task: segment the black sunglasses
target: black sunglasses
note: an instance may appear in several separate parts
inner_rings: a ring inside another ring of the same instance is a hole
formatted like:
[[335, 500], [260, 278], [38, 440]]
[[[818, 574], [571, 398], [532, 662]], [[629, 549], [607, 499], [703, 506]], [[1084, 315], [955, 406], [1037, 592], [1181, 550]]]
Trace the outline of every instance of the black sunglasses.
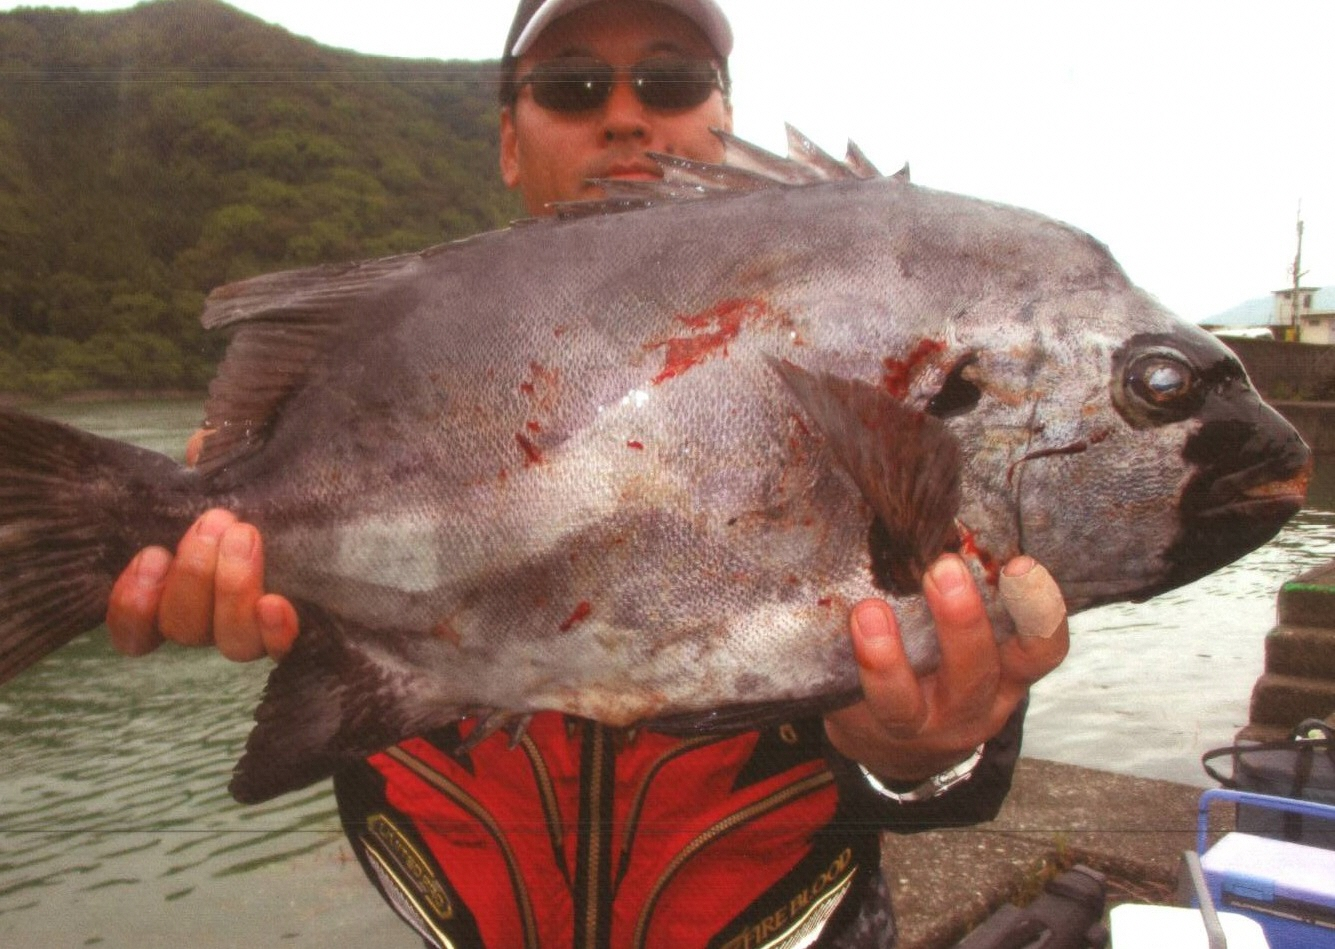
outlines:
[[715, 90], [724, 88], [720, 69], [712, 61], [663, 57], [651, 58], [624, 69], [590, 58], [565, 57], [539, 64], [518, 81], [517, 89], [527, 85], [531, 87], [534, 101], [543, 108], [561, 113], [577, 113], [596, 109], [607, 103], [619, 73], [628, 76], [632, 90], [642, 104], [652, 109], [673, 110], [692, 108], [703, 104]]

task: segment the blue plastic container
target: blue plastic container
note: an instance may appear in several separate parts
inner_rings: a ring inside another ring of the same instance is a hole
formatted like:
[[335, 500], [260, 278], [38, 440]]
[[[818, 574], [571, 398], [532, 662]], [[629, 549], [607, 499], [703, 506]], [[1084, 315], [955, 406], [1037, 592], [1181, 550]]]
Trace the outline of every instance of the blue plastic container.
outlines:
[[1208, 808], [1212, 802], [1227, 802], [1327, 819], [1335, 819], [1335, 806], [1239, 791], [1212, 789], [1203, 793], [1198, 810], [1197, 848], [1206, 880], [1217, 910], [1244, 914], [1261, 924], [1272, 949], [1335, 949], [1335, 851], [1243, 833], [1230, 833], [1206, 851]]

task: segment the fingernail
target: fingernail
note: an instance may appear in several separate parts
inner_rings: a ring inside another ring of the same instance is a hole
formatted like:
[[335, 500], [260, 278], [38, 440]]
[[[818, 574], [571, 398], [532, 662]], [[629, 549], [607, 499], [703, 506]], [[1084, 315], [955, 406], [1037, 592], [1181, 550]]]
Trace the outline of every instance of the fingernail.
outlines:
[[958, 558], [953, 556], [945, 556], [938, 559], [929, 569], [931, 578], [938, 591], [945, 595], [953, 595], [965, 589], [969, 583], [970, 579], [962, 561]]
[[890, 626], [884, 612], [878, 607], [855, 608], [850, 619], [859, 638], [865, 641], [880, 640], [890, 638]]
[[1016, 578], [1020, 578], [1025, 576], [1030, 573], [1036, 564], [1036, 561], [1031, 557], [1027, 555], [1020, 555], [1007, 562], [1002, 571], [1003, 575]]
[[163, 581], [169, 568], [171, 558], [169, 553], [161, 548], [152, 547], [144, 549], [135, 559], [133, 576], [136, 584], [142, 588], [151, 588], [160, 585]]
[[888, 614], [888, 607], [873, 602], [855, 608], [849, 620], [853, 631], [853, 651], [855, 660], [861, 668], [872, 670], [879, 668], [884, 661], [887, 650], [892, 647], [892, 631]]
[[223, 536], [223, 541], [220, 550], [220, 557], [234, 562], [245, 562], [251, 558], [254, 547], [254, 531], [243, 526], [227, 531]]

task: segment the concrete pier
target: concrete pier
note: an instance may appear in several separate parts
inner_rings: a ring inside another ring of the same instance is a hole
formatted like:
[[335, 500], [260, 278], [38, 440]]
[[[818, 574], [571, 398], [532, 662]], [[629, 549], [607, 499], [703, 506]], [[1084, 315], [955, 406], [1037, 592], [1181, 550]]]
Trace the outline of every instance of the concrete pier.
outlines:
[[1284, 584], [1278, 594], [1277, 625], [1267, 636], [1265, 647], [1265, 670], [1253, 689], [1248, 726], [1241, 731], [1238, 738], [1249, 740], [1267, 740], [1285, 738], [1299, 722], [1308, 718], [1323, 719], [1335, 713], [1335, 561], [1316, 568]]
[[[1005, 902], [1025, 903], [1041, 892], [1042, 884], [1077, 862], [1109, 875], [1108, 908], [1122, 902], [1178, 904], [1177, 879], [1183, 852], [1195, 847], [1196, 808], [1204, 788], [1122, 775], [1027, 757], [1019, 762], [1012, 791], [996, 821], [974, 828], [934, 831], [908, 836], [885, 835], [883, 850], [884, 869], [894, 897], [902, 949], [948, 949]], [[1238, 735], [1240, 740], [1282, 739], [1304, 718], [1326, 718], [1335, 712], [1335, 561], [1286, 582], [1278, 592], [1277, 624], [1265, 640], [1266, 669], [1253, 690], [1250, 724]], [[1210, 829], [1216, 834], [1233, 829], [1232, 807], [1213, 810]]]
[[[1107, 907], [1123, 902], [1177, 904], [1177, 875], [1184, 851], [1195, 848], [1196, 810], [1203, 788], [1135, 777], [1025, 757], [1017, 768], [1013, 788], [997, 820], [975, 828], [933, 831], [906, 836], [885, 835], [882, 864], [893, 895], [899, 929], [898, 949], [948, 949], [1005, 902], [1025, 903], [1037, 896], [1044, 882], [1079, 862], [1109, 876]], [[1212, 833], [1233, 830], [1233, 808], [1215, 808], [1209, 817]]]

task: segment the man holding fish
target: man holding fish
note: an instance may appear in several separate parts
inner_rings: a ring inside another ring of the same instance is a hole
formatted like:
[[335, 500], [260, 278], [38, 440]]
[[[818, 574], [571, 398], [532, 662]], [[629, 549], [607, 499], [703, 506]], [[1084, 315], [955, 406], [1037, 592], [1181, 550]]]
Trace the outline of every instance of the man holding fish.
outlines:
[[[850, 612], [849, 633], [860, 670], [863, 700], [838, 711], [726, 736], [669, 737], [650, 730], [627, 732], [552, 712], [535, 714], [516, 743], [498, 733], [460, 748], [477, 726], [472, 719], [403, 743], [334, 779], [345, 827], [365, 869], [393, 907], [432, 946], [890, 946], [895, 932], [879, 864], [879, 832], [990, 820], [1010, 786], [1028, 687], [1062, 662], [1068, 642], [1061, 596], [1044, 569], [1023, 557], [1003, 567], [1001, 582], [1022, 634], [997, 645], [973, 579], [960, 558], [948, 554], [931, 565], [921, 584], [940, 638], [940, 667], [919, 679], [907, 662], [891, 607], [880, 599], [861, 602]], [[662, 174], [650, 152], [718, 163], [725, 147], [712, 130], [731, 128], [727, 65], [733, 37], [723, 11], [710, 0], [523, 0], [508, 38], [502, 65], [501, 173], [536, 217], [552, 214], [554, 204], [600, 197], [598, 181], [654, 179]], [[297, 612], [285, 598], [264, 592], [264, 553], [258, 530], [218, 509], [199, 518], [172, 555], [162, 548], [144, 549], [119, 578], [106, 617], [118, 649], [136, 656], [164, 642], [214, 647], [233, 660], [282, 659], [298, 636]]]

